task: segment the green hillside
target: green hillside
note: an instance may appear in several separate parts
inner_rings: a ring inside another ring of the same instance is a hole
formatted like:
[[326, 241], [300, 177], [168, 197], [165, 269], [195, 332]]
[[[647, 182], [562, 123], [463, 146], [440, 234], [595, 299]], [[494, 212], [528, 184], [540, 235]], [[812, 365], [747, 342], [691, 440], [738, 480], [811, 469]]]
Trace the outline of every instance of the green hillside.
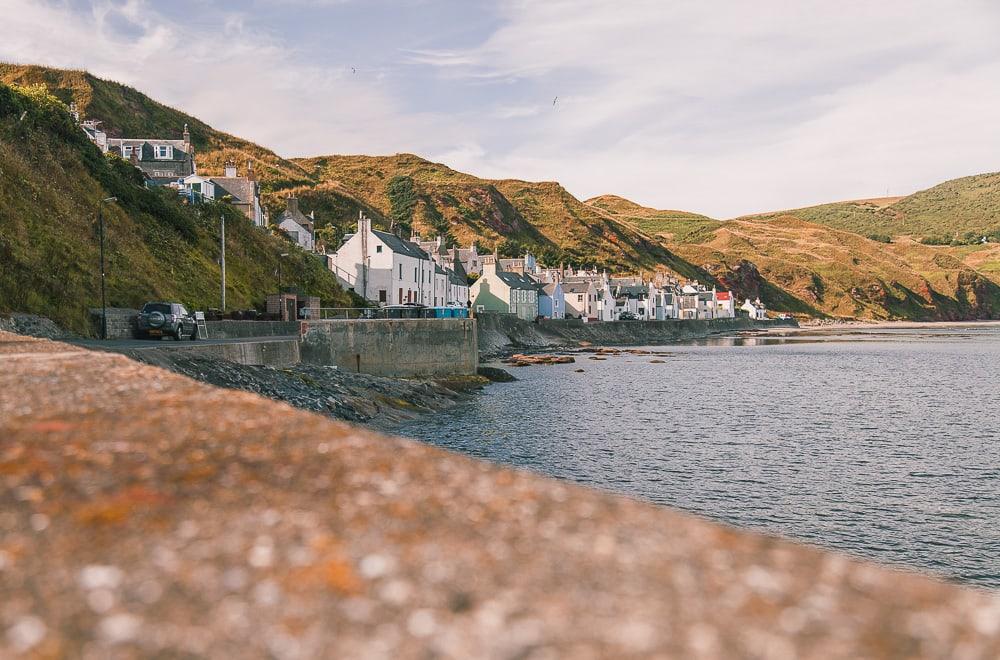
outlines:
[[679, 258], [650, 236], [616, 220], [601, 210], [578, 200], [557, 183], [482, 179], [408, 153], [390, 156], [328, 156], [294, 160], [314, 179], [375, 209], [384, 224], [395, 223], [404, 233], [414, 229], [424, 236], [444, 235], [450, 243], [465, 245], [477, 240], [483, 249], [497, 248], [505, 256], [514, 256], [529, 248], [547, 263], [605, 267], [614, 271], [667, 269], [692, 277], [710, 278], [707, 274]]
[[[646, 208], [612, 194], [581, 202], [557, 183], [483, 179], [410, 154], [387, 156], [337, 155], [288, 160], [263, 147], [216, 130], [129, 87], [98, 79], [84, 72], [0, 64], [0, 81], [43, 84], [63, 102], [75, 101], [84, 116], [103, 120], [110, 135], [178, 136], [186, 122], [193, 134], [200, 172], [220, 174], [224, 159], [253, 160], [265, 191], [264, 200], [273, 217], [283, 209], [289, 193], [300, 197], [300, 209], [316, 212], [317, 236], [332, 249], [355, 225], [359, 210], [372, 217], [376, 225], [406, 235], [413, 230], [428, 238], [441, 234], [449, 244], [471, 244], [511, 257], [529, 249], [547, 263], [602, 267], [616, 273], [666, 271], [733, 289], [740, 297], [760, 295], [772, 309], [813, 316], [933, 319], [1000, 317], [997, 286], [1000, 282], [1000, 175], [988, 174], [949, 181], [909, 197], [852, 201], [723, 221], [688, 212]], [[17, 140], [2, 145], [1, 191], [31, 190], [31, 198], [4, 196], [0, 204], [6, 231], [1, 246], [28, 270], [5, 270], [3, 309], [35, 309], [70, 304], [82, 309], [93, 286], [92, 212], [101, 192], [118, 189], [133, 176], [132, 169], [97, 157], [77, 128], [70, 139], [54, 138], [53, 127], [27, 129], [6, 116], [5, 131], [21, 131]], [[130, 278], [114, 284], [120, 305], [141, 296], [136, 291], [176, 292], [190, 302], [214, 301], [214, 208], [188, 209], [156, 192], [131, 192], [135, 200], [122, 193], [122, 209], [109, 210], [116, 248]], [[235, 219], [232, 242], [247, 241], [245, 249], [261, 267], [249, 272], [233, 271], [236, 305], [249, 304], [252, 288], [274, 270], [272, 255], [283, 245], [243, 227]], [[330, 282], [310, 279], [330, 300], [342, 295]], [[47, 268], [62, 250], [68, 260]], [[28, 235], [45, 237], [44, 245], [28, 239]], [[165, 249], [177, 257], [169, 260], [158, 254]], [[70, 293], [61, 293], [64, 281], [71, 284]], [[44, 286], [23, 286], [38, 279]]]
[[776, 217], [780, 215], [791, 215], [813, 222], [875, 238], [884, 241], [904, 235], [928, 244], [946, 245], [951, 244], [958, 245], [979, 243], [983, 237], [1000, 243], [1000, 173], [989, 173], [955, 179], [905, 197], [841, 202], [767, 214], [760, 217]]
[[[810, 316], [828, 316], [844, 318], [946, 320], [1000, 317], [1000, 270], [993, 270], [990, 258], [973, 264], [977, 248], [930, 247], [904, 238], [889, 245], [849, 231], [836, 229], [790, 212], [721, 221], [646, 208], [623, 199], [604, 197], [589, 200], [612, 213], [621, 214], [622, 222], [645, 222], [648, 230], [659, 234], [678, 255], [712, 273], [718, 281], [742, 294], [759, 292], [772, 308]], [[675, 235], [679, 228], [687, 230], [679, 241]]]
[[118, 202], [105, 205], [108, 265], [108, 301], [111, 306], [136, 306], [149, 299], [177, 299], [197, 308], [219, 306], [218, 227], [220, 214], [226, 214], [228, 301], [230, 308], [247, 308], [262, 304], [265, 293], [276, 289], [275, 272], [280, 252], [293, 254], [284, 261], [285, 282], [298, 284], [336, 306], [350, 301], [318, 259], [291, 249], [289, 243], [251, 226], [251, 222], [226, 205], [183, 206], [169, 190], [145, 190], [136, 169], [119, 158], [103, 156], [74, 123], [64, 104], [39, 88], [19, 88], [0, 84], [0, 265], [0, 312], [20, 311], [47, 315], [71, 330], [89, 332], [86, 309], [99, 305], [98, 243], [94, 216], [100, 199], [116, 195]]
[[76, 103], [82, 118], [102, 120], [105, 131], [112, 137], [156, 137], [180, 139], [185, 124], [189, 126], [200, 172], [210, 175], [222, 175], [224, 162], [231, 157], [242, 170], [248, 159], [253, 160], [259, 177], [273, 189], [311, 183], [307, 176], [298, 166], [267, 149], [243, 139], [215, 130], [197, 118], [159, 103], [131, 87], [98, 78], [84, 71], [53, 69], [39, 66], [6, 64], [0, 63], [0, 83], [23, 86], [43, 85], [64, 104]]

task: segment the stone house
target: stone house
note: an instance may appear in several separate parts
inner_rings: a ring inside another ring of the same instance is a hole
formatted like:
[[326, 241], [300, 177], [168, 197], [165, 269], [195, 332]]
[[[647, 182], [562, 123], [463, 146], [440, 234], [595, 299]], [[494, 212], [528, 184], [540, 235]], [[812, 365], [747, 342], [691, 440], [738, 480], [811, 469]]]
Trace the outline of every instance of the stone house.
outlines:
[[197, 173], [190, 133], [185, 123], [181, 140], [153, 138], [106, 138], [108, 151], [117, 155], [130, 162], [144, 173], [148, 185], [159, 186], [175, 182]]

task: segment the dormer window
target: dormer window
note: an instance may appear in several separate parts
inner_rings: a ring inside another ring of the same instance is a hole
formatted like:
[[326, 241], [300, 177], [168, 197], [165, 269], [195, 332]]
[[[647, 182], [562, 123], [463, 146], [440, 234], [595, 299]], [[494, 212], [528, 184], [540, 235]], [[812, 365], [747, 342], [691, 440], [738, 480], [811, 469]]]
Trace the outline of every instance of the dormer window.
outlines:
[[156, 159], [168, 159], [172, 158], [172, 147], [168, 145], [156, 145], [154, 148], [154, 155]]
[[133, 145], [122, 145], [122, 156], [126, 159], [130, 159], [132, 155], [133, 149]]

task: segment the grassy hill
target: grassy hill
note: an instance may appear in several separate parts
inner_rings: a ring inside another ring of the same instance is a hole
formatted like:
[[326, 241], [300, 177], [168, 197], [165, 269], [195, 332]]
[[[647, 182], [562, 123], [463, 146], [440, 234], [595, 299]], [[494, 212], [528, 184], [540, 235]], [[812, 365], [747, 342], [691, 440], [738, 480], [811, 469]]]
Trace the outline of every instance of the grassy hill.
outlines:
[[[375, 225], [407, 235], [414, 229], [426, 237], [443, 235], [450, 244], [477, 244], [511, 257], [529, 248], [547, 263], [605, 267], [615, 272], [666, 270], [733, 289], [741, 296], [760, 294], [772, 309], [802, 314], [870, 318], [950, 319], [1000, 317], [1000, 249], [998, 243], [972, 244], [984, 235], [1000, 237], [1000, 175], [990, 174], [954, 180], [905, 198], [858, 200], [723, 221], [690, 212], [649, 209], [612, 194], [581, 202], [557, 183], [483, 179], [410, 154], [387, 156], [335, 155], [288, 160], [265, 148], [216, 130], [129, 87], [80, 72], [0, 64], [0, 82], [43, 84], [63, 102], [75, 101], [84, 116], [103, 120], [110, 135], [178, 136], [187, 122], [196, 147], [200, 172], [220, 174], [224, 159], [253, 160], [265, 190], [265, 203], [273, 214], [283, 209], [286, 195], [296, 194], [304, 211], [315, 211], [319, 236], [333, 247], [354, 227], [359, 210], [374, 218]], [[32, 191], [32, 204], [5, 194], [0, 203], [5, 233], [0, 249], [17, 256], [26, 273], [4, 274], [2, 308], [42, 308], [50, 298], [80, 308], [94, 261], [90, 222], [99, 193], [119, 189], [130, 176], [129, 168], [94, 162], [78, 129], [71, 139], [52, 139], [51, 128], [30, 134], [38, 144], [14, 142], [2, 144], [0, 192], [14, 193], [27, 185]], [[135, 271], [134, 281], [117, 281], [114, 291], [124, 305], [138, 291], [190, 292], [189, 302], [211, 301], [214, 291], [213, 226], [216, 208], [187, 209], [148, 190], [110, 213], [122, 272]], [[280, 243], [262, 244], [262, 234], [247, 232], [245, 251], [257, 255], [262, 267], [253, 273], [230, 269], [240, 281], [235, 299], [249, 301], [252, 289], [274, 268], [268, 253], [279, 251]], [[330, 299], [343, 295], [323, 279], [311, 279]], [[56, 261], [61, 249], [71, 258], [50, 274], [43, 263]], [[157, 253], [163, 248], [182, 256], [167, 263]], [[60, 294], [60, 282], [68, 277], [74, 295]], [[45, 245], [31, 245], [30, 233], [46, 237]], [[71, 235], [89, 237], [78, 246], [65, 238]], [[65, 226], [45, 224], [44, 217], [58, 217]], [[25, 131], [6, 118], [8, 131]], [[38, 288], [25, 285], [35, 280], [48, 283]]]
[[1000, 281], [989, 257], [976, 265], [970, 260], [977, 250], [965, 247], [967, 254], [955, 254], [952, 248], [932, 247], [903, 238], [889, 244], [802, 218], [792, 212], [718, 221], [691, 214], [648, 209], [619, 198], [599, 197], [589, 201], [619, 216], [623, 222], [640, 224], [648, 231], [662, 237], [679, 256], [714, 274], [720, 282], [747, 292], [746, 273], [756, 271], [750, 282], [759, 281], [763, 297], [775, 308], [806, 315], [880, 319], [899, 318], [936, 320], [995, 317], [1000, 314]]
[[84, 71], [52, 69], [46, 67], [0, 63], [0, 83], [23, 86], [43, 85], [64, 104], [76, 103], [82, 118], [102, 120], [105, 131], [112, 137], [155, 137], [180, 139], [185, 124], [189, 126], [200, 172], [210, 175], [222, 175], [224, 161], [231, 158], [239, 165], [241, 172], [248, 159], [253, 160], [259, 177], [273, 190], [312, 182], [298, 166], [267, 149], [243, 139], [215, 130], [197, 118], [159, 103], [131, 87], [98, 78]]
[[394, 224], [407, 234], [411, 228], [426, 236], [444, 235], [451, 244], [469, 245], [476, 240], [484, 250], [496, 247], [505, 255], [513, 256], [528, 248], [550, 264], [567, 263], [605, 267], [611, 270], [667, 269], [690, 276], [707, 276], [673, 254], [651, 236], [618, 221], [600, 209], [581, 202], [557, 183], [482, 179], [409, 154], [398, 154], [393, 156], [328, 156], [294, 160], [314, 179], [343, 195], [349, 196], [377, 211], [376, 221], [387, 227]]
[[887, 241], [892, 238], [906, 236], [928, 244], [947, 245], [975, 244], [984, 237], [1000, 243], [1000, 173], [989, 173], [955, 179], [905, 197], [850, 201], [766, 214], [760, 217], [775, 217], [781, 215], [792, 215], [809, 221]]
[[145, 190], [135, 168], [117, 157], [104, 157], [75, 124], [63, 103], [38, 88], [26, 89], [0, 84], [0, 265], [0, 312], [20, 311], [46, 315], [74, 331], [89, 332], [86, 308], [99, 306], [98, 243], [94, 217], [100, 199], [116, 195], [118, 202], [104, 205], [106, 221], [108, 302], [113, 306], [136, 306], [149, 299], [177, 299], [197, 308], [218, 306], [218, 226], [220, 214], [226, 214], [228, 301], [230, 308], [246, 308], [261, 304], [266, 293], [276, 288], [275, 273], [280, 252], [292, 253], [283, 263], [285, 281], [299, 284], [334, 306], [350, 301], [318, 259], [291, 249], [287, 242], [258, 229], [227, 205], [183, 206], [169, 190]]

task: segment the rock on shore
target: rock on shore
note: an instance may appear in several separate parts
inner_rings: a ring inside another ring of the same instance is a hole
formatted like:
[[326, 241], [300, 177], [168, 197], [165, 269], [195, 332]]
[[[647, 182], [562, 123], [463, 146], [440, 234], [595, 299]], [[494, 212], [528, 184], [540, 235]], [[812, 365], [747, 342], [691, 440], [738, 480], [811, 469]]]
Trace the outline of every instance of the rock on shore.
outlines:
[[307, 410], [323, 413], [335, 418], [385, 428], [423, 413], [444, 409], [466, 399], [488, 381], [484, 378], [474, 377], [439, 382], [395, 379], [343, 371], [338, 368], [303, 364], [287, 368], [243, 365], [221, 360], [177, 352], [134, 351], [125, 353], [135, 360], [156, 365], [212, 385], [256, 393]]

